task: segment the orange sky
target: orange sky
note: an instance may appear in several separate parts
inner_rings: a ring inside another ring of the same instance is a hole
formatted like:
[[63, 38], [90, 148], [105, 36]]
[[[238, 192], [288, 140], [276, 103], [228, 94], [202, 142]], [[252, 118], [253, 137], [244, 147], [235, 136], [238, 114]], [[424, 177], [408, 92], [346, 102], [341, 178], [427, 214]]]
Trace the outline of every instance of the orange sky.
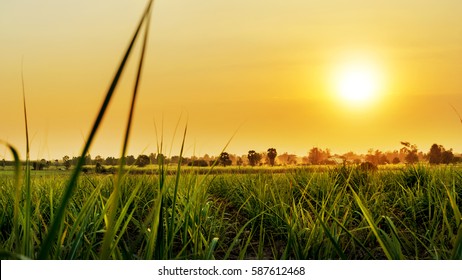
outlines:
[[[385, 150], [400, 149], [400, 141], [410, 141], [426, 153], [434, 142], [462, 153], [462, 126], [450, 103], [462, 114], [462, 0], [433, 1], [365, 1], [296, 1], [255, 0], [215, 1], [160, 0], [155, 2], [147, 57], [136, 112], [129, 154], [156, 152], [155, 123], [159, 131], [162, 123], [166, 154], [178, 154], [183, 127], [187, 123], [186, 155], [218, 154], [237, 130], [227, 149], [229, 153], [244, 154], [251, 149], [262, 151], [274, 146], [279, 153], [288, 152], [304, 156], [311, 147], [329, 148], [334, 152], [343, 153], [349, 151], [364, 153], [371, 148]], [[114, 0], [110, 1], [19, 1], [0, 1], [0, 138], [16, 146], [24, 158], [25, 137], [22, 111], [21, 60], [23, 56], [30, 132], [32, 158], [59, 158], [78, 155], [112, 77], [145, 5], [145, 1]], [[135, 72], [131, 62], [91, 151], [92, 156], [119, 156]], [[381, 78], [380, 94], [372, 100], [359, 106], [347, 102], [338, 96], [332, 76], [342, 65], [358, 61], [373, 64]], [[6, 148], [0, 146], [0, 158], [9, 156]], [[173, 131], [180, 119], [180, 128], [175, 136]]]

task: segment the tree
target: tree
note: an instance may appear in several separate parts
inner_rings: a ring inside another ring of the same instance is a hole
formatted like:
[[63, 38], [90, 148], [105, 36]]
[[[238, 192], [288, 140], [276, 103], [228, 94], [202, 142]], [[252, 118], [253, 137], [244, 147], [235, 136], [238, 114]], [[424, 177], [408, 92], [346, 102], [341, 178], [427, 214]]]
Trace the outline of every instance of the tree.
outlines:
[[280, 164], [287, 165], [296, 165], [297, 163], [297, 156], [294, 154], [289, 154], [286, 152], [282, 154], [277, 156], [278, 161]]
[[94, 159], [95, 166], [97, 163], [103, 164], [104, 160], [100, 155], [97, 155]]
[[224, 165], [222, 166], [227, 166], [232, 164], [232, 162], [230, 158], [230, 155], [226, 152], [222, 152], [220, 155], [219, 160], [220, 164]]
[[259, 163], [261, 159], [261, 155], [253, 150], [250, 150], [248, 153], [247, 157], [251, 166], [255, 166], [255, 165], [259, 164]]
[[153, 164], [157, 163], [157, 155], [153, 153], [150, 153], [149, 157], [150, 159], [150, 163]]
[[428, 159], [430, 164], [438, 164], [441, 162], [442, 150], [442, 146], [436, 145], [438, 144], [433, 144], [430, 149], [429, 153], [428, 154]]
[[146, 155], [139, 155], [136, 160], [136, 165], [139, 167], [144, 167], [150, 163], [150, 158]]
[[411, 144], [408, 142], [401, 142], [401, 143], [404, 147], [400, 150], [402, 151], [406, 154], [405, 159], [406, 162], [410, 164], [414, 164], [415, 163], [419, 160], [417, 152], [418, 152], [417, 147], [415, 144]]
[[117, 165], [118, 159], [117, 159], [113, 157], [107, 157], [104, 162], [105, 162], [105, 165], [109, 165], [113, 166]]
[[269, 148], [267, 151], [267, 157], [269, 161], [269, 164], [272, 166], [274, 166], [275, 162], [275, 159], [277, 155], [277, 152], [275, 148]]
[[89, 154], [88, 153], [85, 157], [85, 165], [91, 165], [92, 163], [91, 155]]
[[451, 150], [443, 151], [441, 155], [441, 163], [445, 164], [449, 164], [454, 162], [454, 155], [451, 148]]
[[330, 157], [330, 151], [327, 149], [324, 151], [321, 149], [317, 147], [313, 147], [309, 152], [308, 156], [308, 160], [311, 164], [315, 165], [322, 164], [324, 161]]
[[126, 156], [125, 160], [127, 161], [125, 162], [127, 165], [131, 165], [135, 164], [136, 160], [134, 156], [132, 155], [128, 155], [130, 156]]
[[66, 170], [68, 170], [70, 168], [71, 164], [71, 162], [69, 156], [68, 157], [67, 155], [63, 157], [63, 164]]

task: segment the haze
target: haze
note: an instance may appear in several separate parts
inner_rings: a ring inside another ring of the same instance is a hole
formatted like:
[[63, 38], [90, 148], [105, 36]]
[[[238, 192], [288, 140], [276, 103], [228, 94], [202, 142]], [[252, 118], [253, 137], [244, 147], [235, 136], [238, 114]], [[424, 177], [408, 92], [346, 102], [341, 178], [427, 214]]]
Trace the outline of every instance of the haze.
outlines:
[[[339, 0], [325, 1], [212, 1], [160, 0], [155, 3], [147, 56], [136, 112], [129, 154], [157, 152], [157, 139], [163, 134], [167, 154], [178, 154], [182, 130], [187, 123], [186, 155], [218, 155], [231, 138], [227, 153], [246, 154], [248, 150], [265, 151], [270, 148], [303, 156], [313, 147], [329, 148], [335, 153], [353, 152], [364, 153], [369, 149], [392, 150], [400, 148], [400, 141], [409, 141], [426, 153], [434, 142], [462, 153], [462, 125], [451, 105], [462, 113], [462, 26], [461, 22], [462, 0], [433, 1], [343, 1]], [[145, 1], [19, 1], [8, 0], [0, 2], [0, 138], [16, 146], [24, 158], [25, 152], [25, 137], [22, 106], [21, 63], [23, 58], [31, 144], [31, 158], [61, 158], [65, 155], [78, 156], [107, 88], [145, 5]], [[333, 73], [344, 64], [365, 61], [374, 65], [380, 74], [380, 94], [371, 102], [356, 106], [340, 98], [334, 89]], [[91, 156], [119, 156], [128, 112], [129, 98], [135, 73], [131, 66], [124, 76], [103, 126], [92, 148]], [[6, 148], [0, 146], [0, 157], [8, 157]], [[173, 133], [179, 120], [178, 133]]]

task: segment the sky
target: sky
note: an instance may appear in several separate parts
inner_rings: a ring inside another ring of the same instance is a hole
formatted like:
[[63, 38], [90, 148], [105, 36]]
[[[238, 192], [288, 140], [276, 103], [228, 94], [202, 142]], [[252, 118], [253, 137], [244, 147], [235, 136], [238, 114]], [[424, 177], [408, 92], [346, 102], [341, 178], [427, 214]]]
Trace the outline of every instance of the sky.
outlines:
[[[434, 142], [462, 153], [462, 124], [452, 106], [462, 115], [462, 0], [431, 1], [414, 0], [400, 1], [332, 0], [328, 1], [224, 0], [157, 0], [154, 4], [147, 51], [129, 146], [129, 155], [147, 154], [158, 151], [158, 144], [163, 138], [163, 154], [178, 155], [186, 125], [185, 152], [187, 156], [217, 155], [224, 149], [229, 153], [241, 155], [251, 150], [264, 151], [270, 148], [303, 156], [313, 147], [328, 148], [334, 153], [356, 152], [365, 154], [370, 148], [385, 151], [400, 149], [400, 140], [412, 143], [426, 153]], [[25, 135], [22, 99], [21, 69], [23, 69], [31, 145], [31, 158], [61, 159], [64, 155], [73, 156], [79, 155], [107, 90], [147, 2], [123, 0], [78, 1], [64, 0], [57, 1], [1, 0], [0, 8], [0, 139], [11, 143], [25, 158]], [[140, 47], [138, 43], [90, 152], [92, 156], [120, 156]], [[366, 83], [371, 86], [369, 97], [361, 100], [345, 97], [345, 78], [357, 93]], [[9, 150], [0, 145], [0, 158], [9, 157]], [[357, 75], [359, 82], [352, 82], [350, 77]]]

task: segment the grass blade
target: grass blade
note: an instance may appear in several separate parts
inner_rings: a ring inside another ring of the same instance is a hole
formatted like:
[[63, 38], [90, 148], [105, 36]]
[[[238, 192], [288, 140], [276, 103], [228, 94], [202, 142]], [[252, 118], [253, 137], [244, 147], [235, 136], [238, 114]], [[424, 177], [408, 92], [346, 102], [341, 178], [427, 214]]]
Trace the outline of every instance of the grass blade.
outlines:
[[13, 232], [15, 240], [16, 248], [17, 253], [19, 253], [20, 247], [20, 240], [19, 219], [19, 215], [21, 195], [21, 164], [18, 152], [14, 147], [0, 139], [0, 143], [6, 146], [11, 152], [13, 156], [14, 161], [15, 189], [15, 194], [13, 214]]
[[23, 242], [24, 250], [24, 254], [29, 257], [32, 257], [31, 230], [31, 189], [30, 166], [30, 146], [28, 128], [28, 124], [26, 104], [25, 89], [24, 76], [23, 65], [22, 61], [21, 70], [22, 89], [23, 97], [23, 107], [25, 127], [26, 141], [26, 159], [25, 182], [25, 196], [26, 194], [25, 203], [25, 220]]
[[87, 155], [96, 133], [100, 126], [102, 121], [124, 69], [143, 23], [147, 16], [153, 1], [151, 0], [142, 16], [137, 28], [119, 66], [108, 90], [92, 128], [82, 151], [79, 159], [65, 188], [59, 208], [44, 240], [40, 249], [38, 256], [39, 259], [44, 259], [48, 258], [50, 250], [55, 239], [59, 234], [60, 226], [63, 220], [66, 208], [71, 198], [77, 183], [78, 178], [82, 170], [82, 168], [85, 163], [85, 155]]
[[118, 206], [120, 191], [120, 187], [124, 171], [126, 152], [128, 148], [128, 144], [133, 118], [136, 100], [142, 69], [148, 37], [151, 13], [150, 5], [144, 17], [146, 19], [145, 24], [145, 34], [141, 53], [138, 68], [135, 85], [133, 91], [128, 120], [125, 132], [121, 158], [117, 175], [115, 179], [114, 189], [108, 202], [108, 227], [103, 241], [103, 245], [101, 253], [101, 259], [107, 259], [111, 251], [111, 245], [114, 239], [116, 232], [115, 219], [116, 221], [116, 214]]

